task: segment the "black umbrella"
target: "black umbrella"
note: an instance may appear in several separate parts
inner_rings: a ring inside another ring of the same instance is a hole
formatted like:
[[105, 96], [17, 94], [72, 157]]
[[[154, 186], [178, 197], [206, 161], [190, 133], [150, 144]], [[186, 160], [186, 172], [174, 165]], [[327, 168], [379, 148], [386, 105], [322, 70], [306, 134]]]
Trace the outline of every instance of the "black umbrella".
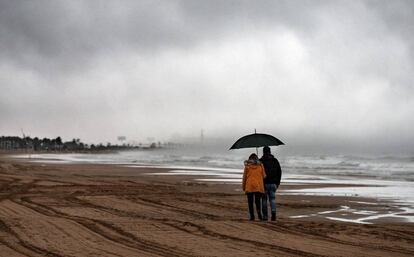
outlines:
[[242, 137], [235, 142], [230, 148], [229, 150], [233, 149], [248, 148], [254, 148], [268, 146], [273, 146], [284, 145], [284, 143], [275, 137], [271, 135], [259, 133], [253, 133], [255, 134], [250, 134]]

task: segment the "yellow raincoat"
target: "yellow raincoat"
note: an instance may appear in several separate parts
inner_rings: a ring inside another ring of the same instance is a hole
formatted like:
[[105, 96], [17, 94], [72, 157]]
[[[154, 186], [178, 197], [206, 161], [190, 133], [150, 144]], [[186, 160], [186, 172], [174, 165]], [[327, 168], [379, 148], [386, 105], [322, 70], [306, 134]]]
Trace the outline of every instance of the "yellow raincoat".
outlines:
[[263, 179], [266, 177], [264, 167], [260, 162], [256, 163], [252, 163], [246, 162], [245, 165], [243, 177], [243, 184], [242, 182], [244, 192], [259, 192], [264, 193], [264, 186]]

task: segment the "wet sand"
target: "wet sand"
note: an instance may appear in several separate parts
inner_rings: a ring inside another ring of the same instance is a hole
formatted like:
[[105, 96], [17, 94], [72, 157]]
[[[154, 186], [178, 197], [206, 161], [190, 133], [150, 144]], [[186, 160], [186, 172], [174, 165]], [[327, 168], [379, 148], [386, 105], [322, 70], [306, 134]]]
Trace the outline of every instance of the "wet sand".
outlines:
[[[194, 181], [191, 176], [153, 176], [149, 174], [166, 171], [156, 169], [123, 167], [112, 165], [68, 164], [47, 164], [22, 162], [0, 156], [0, 256], [177, 256], [390, 256], [414, 256], [414, 225], [396, 217], [376, 220], [375, 224], [357, 224], [327, 219], [326, 216], [337, 218], [359, 214], [347, 212], [344, 206], [354, 209], [373, 210], [395, 208], [390, 205], [371, 199], [293, 195], [279, 195], [278, 200], [278, 222], [247, 221], [247, 202], [238, 184], [217, 184]], [[281, 189], [303, 187], [307, 185], [283, 185]]]

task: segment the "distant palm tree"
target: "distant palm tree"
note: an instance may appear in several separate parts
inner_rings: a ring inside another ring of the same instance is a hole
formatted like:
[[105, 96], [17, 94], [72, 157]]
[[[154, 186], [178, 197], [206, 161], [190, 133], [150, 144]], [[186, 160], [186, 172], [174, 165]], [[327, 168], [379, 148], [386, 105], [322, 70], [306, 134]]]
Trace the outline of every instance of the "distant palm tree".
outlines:
[[63, 149], [62, 148], [62, 144], [63, 144], [62, 140], [60, 136], [58, 136], [55, 140], [55, 141], [57, 145], [59, 150]]
[[33, 140], [33, 143], [34, 151], [40, 150], [39, 149], [41, 145], [41, 142], [39, 138], [37, 137], [36, 136]]

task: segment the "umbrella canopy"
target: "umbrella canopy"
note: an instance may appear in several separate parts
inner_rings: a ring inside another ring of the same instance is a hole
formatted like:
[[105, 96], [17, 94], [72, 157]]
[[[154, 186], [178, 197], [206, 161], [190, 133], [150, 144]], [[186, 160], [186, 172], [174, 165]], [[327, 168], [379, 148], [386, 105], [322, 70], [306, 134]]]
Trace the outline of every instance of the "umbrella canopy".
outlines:
[[253, 133], [255, 134], [250, 134], [242, 137], [235, 142], [231, 147], [229, 150], [234, 149], [259, 147], [270, 146], [284, 145], [284, 143], [275, 137], [271, 135], [258, 133]]

